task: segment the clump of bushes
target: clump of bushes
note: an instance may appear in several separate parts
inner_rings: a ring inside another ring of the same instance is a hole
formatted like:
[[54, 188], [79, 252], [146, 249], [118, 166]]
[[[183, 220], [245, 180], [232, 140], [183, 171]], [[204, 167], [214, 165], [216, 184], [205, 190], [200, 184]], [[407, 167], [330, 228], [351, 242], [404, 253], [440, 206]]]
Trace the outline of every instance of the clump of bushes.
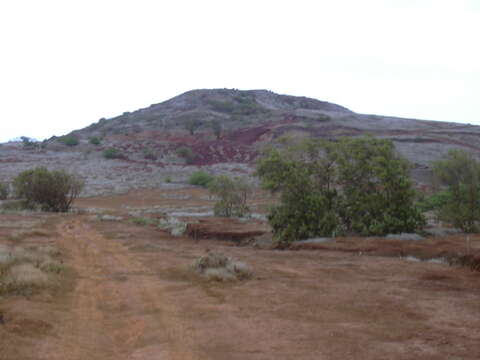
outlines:
[[207, 187], [209, 184], [214, 178], [212, 175], [207, 172], [202, 170], [198, 170], [191, 174], [187, 182], [191, 185], [195, 185], [200, 186]]
[[247, 204], [247, 199], [248, 195], [251, 191], [251, 187], [245, 179], [241, 178], [230, 178], [226, 176], [217, 176], [208, 185], [210, 193], [218, 197], [219, 199], [214, 207], [214, 213], [216, 216], [227, 217], [234, 217], [232, 216], [240, 217], [245, 216], [249, 211]]
[[311, 139], [299, 143], [289, 144], [282, 150], [274, 148], [268, 149], [258, 163], [257, 172], [265, 188], [280, 195], [280, 204], [272, 208], [268, 216], [275, 237], [283, 246], [293, 241], [315, 237], [335, 236], [343, 234], [376, 235], [384, 235], [390, 233], [410, 233], [421, 229], [425, 223], [425, 218], [415, 204], [415, 192], [408, 174], [409, 164], [395, 153], [393, 144], [390, 140], [368, 138], [343, 138], [336, 142]]
[[39, 167], [32, 170], [27, 170], [21, 173], [14, 179], [13, 184], [14, 190], [17, 197], [25, 199], [25, 206], [28, 208], [35, 208], [40, 207], [43, 211], [60, 212], [68, 212], [73, 202], [78, 196], [83, 188], [84, 182], [79, 178], [62, 170], [56, 170], [50, 171], [43, 167]]
[[197, 259], [191, 266], [192, 270], [198, 274], [211, 281], [217, 281], [221, 282], [248, 279], [252, 277], [252, 272], [246, 264], [242, 262], [236, 261], [220, 253], [210, 252], [208, 254]]
[[124, 157], [122, 153], [119, 149], [112, 147], [105, 149], [103, 153], [104, 158], [109, 159], [121, 159]]
[[79, 139], [75, 136], [71, 135], [67, 135], [58, 138], [57, 141], [64, 144], [64, 145], [72, 147], [78, 145], [79, 143]]

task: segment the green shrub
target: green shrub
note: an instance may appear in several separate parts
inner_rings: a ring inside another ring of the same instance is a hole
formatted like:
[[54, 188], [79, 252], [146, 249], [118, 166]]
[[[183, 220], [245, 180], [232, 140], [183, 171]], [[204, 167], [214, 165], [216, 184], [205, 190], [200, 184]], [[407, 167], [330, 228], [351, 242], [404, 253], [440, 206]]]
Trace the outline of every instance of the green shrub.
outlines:
[[249, 211], [247, 204], [247, 197], [251, 190], [250, 186], [243, 178], [230, 178], [226, 176], [218, 176], [211, 181], [208, 186], [210, 193], [220, 198], [214, 206], [214, 213], [216, 216], [229, 217], [236, 216], [241, 217], [246, 215]]
[[275, 238], [282, 244], [287, 244], [293, 241], [318, 236], [333, 236], [341, 234], [382, 235], [389, 233], [413, 232], [422, 227], [425, 221], [421, 213], [414, 204], [415, 193], [408, 175], [408, 163], [395, 154], [393, 143], [387, 140], [368, 138], [355, 139], [345, 137], [337, 142], [317, 140], [307, 140], [297, 144], [287, 144], [284, 150], [270, 148], [258, 162], [257, 173], [266, 189], [280, 193], [280, 204], [273, 207], [268, 216]]
[[8, 198], [9, 192], [9, 188], [8, 184], [7, 184], [0, 182], [0, 200], [6, 200]]
[[433, 163], [433, 171], [436, 182], [445, 186], [447, 194], [440, 205], [437, 214], [441, 220], [449, 222], [467, 232], [475, 232], [479, 230], [477, 224], [480, 220], [480, 162], [471, 154], [461, 150], [451, 150], [445, 159], [437, 161]]
[[204, 171], [200, 170], [195, 172], [189, 177], [188, 182], [191, 185], [196, 185], [200, 186], [207, 187], [209, 184], [214, 178], [212, 175]]
[[444, 190], [445, 191], [440, 191], [428, 196], [425, 196], [420, 199], [417, 204], [419, 208], [422, 212], [431, 211], [437, 211], [450, 201], [452, 195], [448, 191]]
[[20, 138], [24, 147], [27, 148], [34, 148], [38, 146], [38, 142], [35, 139], [24, 136], [21, 136]]
[[136, 225], [143, 226], [153, 225], [157, 223], [158, 222], [154, 219], [141, 217], [136, 217], [132, 219], [131, 218], [131, 222]]
[[187, 164], [190, 164], [194, 162], [195, 156], [191, 148], [183, 146], [181, 147], [180, 147], [176, 150], [176, 154], [180, 157], [184, 159]]
[[143, 155], [145, 159], [154, 160], [154, 161], [157, 160], [157, 155], [152, 151], [154, 150], [148, 149], [144, 149], [143, 151]]
[[71, 135], [67, 135], [59, 138], [56, 140], [67, 146], [71, 146], [69, 147], [75, 146], [79, 144], [79, 139], [75, 136]]
[[67, 212], [75, 199], [80, 193], [85, 183], [76, 177], [61, 170], [50, 171], [42, 167], [31, 170], [27, 170], [19, 174], [14, 180], [13, 184], [15, 191], [17, 197], [25, 199], [26, 205], [32, 208], [39, 206], [43, 211], [62, 212]]
[[104, 158], [109, 159], [119, 159], [123, 158], [123, 156], [120, 150], [116, 148], [111, 147], [106, 149], [105, 149], [103, 153]]
[[167, 183], [171, 183], [172, 182], [172, 178], [169, 176], [167, 176], [164, 181]]
[[101, 139], [102, 138], [94, 136], [96, 137], [92, 137], [89, 139], [89, 143], [93, 145], [96, 145], [97, 146], [101, 144]]
[[222, 132], [222, 125], [219, 120], [212, 120], [210, 124], [211, 127], [217, 139], [220, 139]]

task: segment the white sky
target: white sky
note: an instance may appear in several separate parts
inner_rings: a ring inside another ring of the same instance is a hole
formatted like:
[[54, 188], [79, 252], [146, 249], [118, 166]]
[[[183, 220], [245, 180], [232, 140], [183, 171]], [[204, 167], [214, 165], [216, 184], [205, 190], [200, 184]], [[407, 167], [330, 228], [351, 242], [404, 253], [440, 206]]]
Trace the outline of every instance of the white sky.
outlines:
[[102, 117], [110, 117], [166, 100], [188, 90], [199, 88], [267, 89], [280, 93], [311, 97], [340, 104], [356, 112], [480, 124], [480, 0], [255, 0], [196, 0], [149, 1], [145, 0], [0, 0], [0, 142], [23, 135], [41, 139], [87, 126]]

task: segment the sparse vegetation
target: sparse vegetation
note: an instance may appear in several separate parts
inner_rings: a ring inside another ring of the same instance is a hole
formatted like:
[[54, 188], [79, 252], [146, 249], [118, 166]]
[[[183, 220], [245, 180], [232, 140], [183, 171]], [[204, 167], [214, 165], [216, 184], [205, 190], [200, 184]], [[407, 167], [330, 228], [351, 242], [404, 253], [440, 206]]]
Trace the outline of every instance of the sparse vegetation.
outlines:
[[265, 188], [280, 193], [280, 205], [273, 207], [268, 217], [276, 238], [281, 244], [287, 244], [293, 241], [318, 236], [333, 236], [341, 234], [382, 235], [389, 233], [414, 232], [422, 227], [425, 221], [421, 213], [414, 205], [415, 192], [408, 176], [408, 162], [396, 155], [391, 141], [369, 138], [354, 139], [344, 138], [337, 142], [332, 142], [317, 140], [307, 140], [300, 143], [287, 145], [285, 150], [269, 149], [259, 162], [257, 170]]
[[136, 225], [143, 226], [153, 225], [159, 222], [154, 219], [142, 217], [135, 217], [130, 220], [131, 222], [132, 223]]
[[9, 192], [9, 185], [4, 183], [0, 182], [0, 200], [6, 200], [8, 198]]
[[144, 159], [152, 160], [156, 161], [158, 157], [157, 156], [153, 151], [152, 149], [146, 148], [147, 149], [143, 149], [143, 153]]
[[210, 252], [208, 254], [197, 259], [192, 266], [193, 271], [201, 275], [210, 281], [217, 281], [222, 282], [240, 280], [252, 278], [252, 273], [245, 263], [236, 261], [220, 253]]
[[64, 144], [64, 145], [72, 147], [77, 145], [79, 144], [79, 140], [76, 136], [72, 135], [68, 135], [57, 138], [57, 141]]
[[205, 171], [201, 170], [197, 170], [199, 171], [196, 171], [189, 177], [188, 182], [191, 185], [195, 185], [200, 186], [207, 187], [209, 184], [214, 178], [213, 176]]
[[212, 120], [210, 124], [211, 127], [217, 139], [221, 139], [220, 138], [222, 134], [222, 126], [219, 120]]
[[446, 195], [438, 209], [438, 215], [440, 219], [449, 222], [467, 232], [475, 232], [479, 230], [477, 223], [480, 219], [480, 162], [474, 158], [472, 154], [459, 150], [451, 150], [445, 159], [437, 161], [433, 165], [433, 170], [436, 181], [447, 188]]
[[52, 285], [49, 274], [53, 276], [57, 275], [64, 271], [64, 266], [56, 259], [57, 253], [53, 255], [49, 252], [41, 248], [37, 250], [27, 249], [20, 247], [14, 247], [0, 246], [0, 295], [30, 295], [39, 290], [48, 286]]
[[187, 164], [190, 164], [194, 162], [195, 156], [191, 148], [184, 146], [180, 146], [182, 147], [177, 148], [176, 153], [179, 157], [183, 158]]
[[21, 136], [20, 138], [22, 142], [22, 145], [26, 148], [33, 148], [38, 147], [38, 141], [35, 140], [35, 139], [24, 136]]
[[104, 158], [109, 159], [121, 159], [123, 158], [123, 154], [122, 153], [119, 149], [112, 147], [105, 149], [103, 153]]
[[191, 118], [187, 118], [184, 123], [185, 129], [189, 131], [190, 135], [194, 135], [195, 131], [200, 127], [201, 123], [197, 119]]
[[89, 143], [93, 145], [97, 146], [101, 144], [101, 138], [96, 136], [89, 138]]
[[36, 169], [24, 171], [15, 178], [13, 184], [16, 196], [25, 199], [25, 205], [30, 208], [36, 208], [38, 205], [43, 211], [60, 212], [68, 212], [75, 199], [80, 193], [85, 183], [76, 176], [61, 170], [50, 171], [42, 166]]
[[208, 185], [210, 193], [218, 197], [219, 201], [214, 205], [214, 212], [215, 216], [230, 217], [236, 216], [240, 217], [245, 216], [249, 211], [247, 204], [247, 199], [248, 195], [251, 191], [251, 187], [245, 179], [241, 178], [230, 178], [226, 176], [217, 176]]

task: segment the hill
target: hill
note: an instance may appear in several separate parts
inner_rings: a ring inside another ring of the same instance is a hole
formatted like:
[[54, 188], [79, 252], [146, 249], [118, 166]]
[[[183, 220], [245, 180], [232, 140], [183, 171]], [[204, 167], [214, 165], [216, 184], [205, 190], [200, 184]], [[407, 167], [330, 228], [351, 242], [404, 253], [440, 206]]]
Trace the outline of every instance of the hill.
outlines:
[[[103, 119], [83, 129], [73, 131], [66, 137], [76, 137], [80, 144], [68, 147], [58, 140], [66, 139], [54, 137], [48, 140], [44, 149], [30, 149], [14, 143], [4, 144], [1, 149], [2, 176], [6, 181], [23, 169], [41, 164], [53, 168], [61, 167], [78, 173], [87, 179], [89, 194], [124, 192], [131, 188], [174, 185], [165, 183], [165, 179], [170, 178], [175, 182], [181, 182], [198, 167], [205, 167], [214, 173], [251, 173], [252, 165], [262, 146], [276, 141], [283, 136], [334, 138], [340, 136], [358, 136], [367, 134], [392, 140], [400, 153], [413, 163], [413, 176], [420, 185], [429, 183], [429, 163], [443, 156], [450, 148], [462, 148], [480, 154], [480, 127], [466, 124], [416, 120], [385, 116], [358, 114], [342, 106], [310, 98], [281, 95], [265, 90], [244, 91], [231, 89], [214, 89], [189, 91], [164, 102], [108, 119]], [[118, 158], [113, 160], [104, 159], [104, 150], [115, 147]], [[102, 139], [99, 145], [89, 143], [92, 138]]]

